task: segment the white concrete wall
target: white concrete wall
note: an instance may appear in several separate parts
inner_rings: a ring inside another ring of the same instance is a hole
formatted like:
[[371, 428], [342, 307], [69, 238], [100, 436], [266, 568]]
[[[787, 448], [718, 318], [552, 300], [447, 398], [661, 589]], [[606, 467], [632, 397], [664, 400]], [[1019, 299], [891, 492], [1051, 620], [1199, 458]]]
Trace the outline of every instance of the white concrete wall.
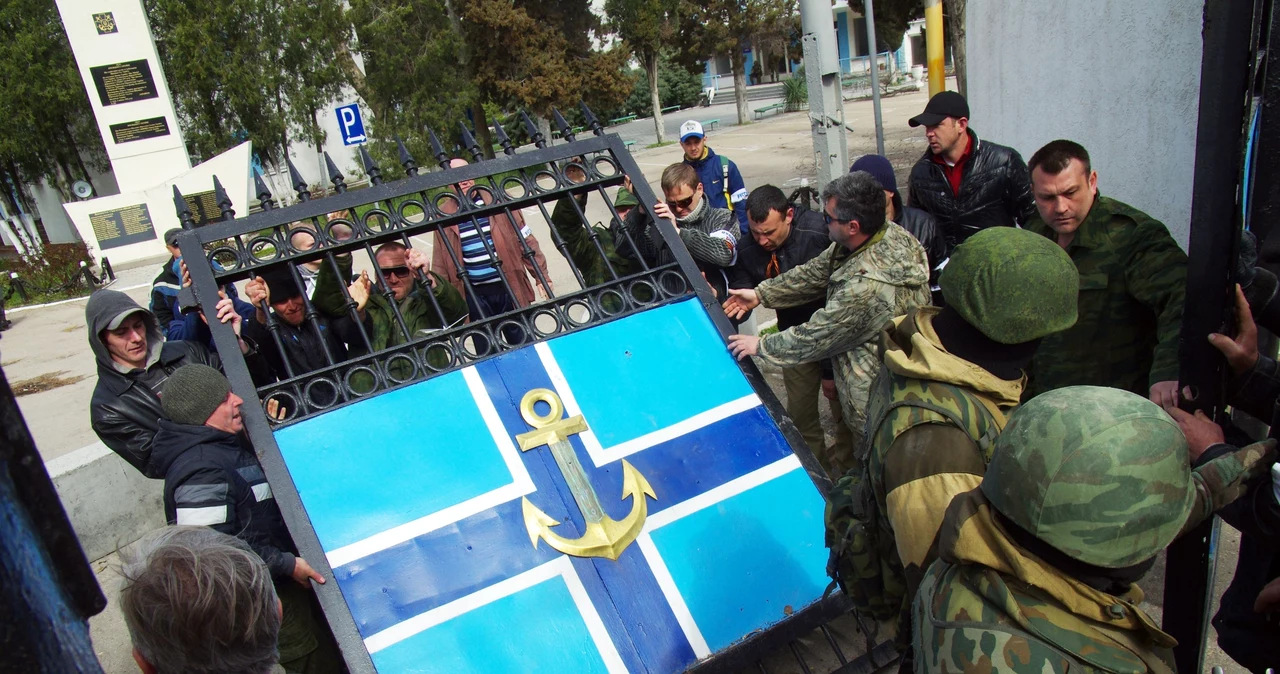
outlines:
[[1059, 137], [1073, 140], [1087, 147], [1099, 176], [1099, 192], [1133, 205], [1165, 223], [1184, 249], [1188, 238], [1202, 49], [1201, 31], [1203, 0], [1065, 0], [1011, 4], [997, 0], [969, 0], [966, 16], [968, 94], [972, 127], [979, 136], [1016, 148], [1026, 160], [1042, 145]]

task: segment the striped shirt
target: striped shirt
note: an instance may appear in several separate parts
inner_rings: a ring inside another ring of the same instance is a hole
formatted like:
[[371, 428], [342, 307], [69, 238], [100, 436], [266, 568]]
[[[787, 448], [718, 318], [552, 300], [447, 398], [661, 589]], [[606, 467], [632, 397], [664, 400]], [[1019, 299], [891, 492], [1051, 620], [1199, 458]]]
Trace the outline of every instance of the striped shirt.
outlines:
[[[473, 284], [495, 283], [500, 280], [492, 257], [488, 251], [494, 249], [489, 218], [485, 217], [477, 217], [474, 222], [469, 219], [458, 224], [458, 230], [462, 248], [462, 253], [465, 272]], [[477, 221], [480, 226], [480, 233], [476, 228]]]

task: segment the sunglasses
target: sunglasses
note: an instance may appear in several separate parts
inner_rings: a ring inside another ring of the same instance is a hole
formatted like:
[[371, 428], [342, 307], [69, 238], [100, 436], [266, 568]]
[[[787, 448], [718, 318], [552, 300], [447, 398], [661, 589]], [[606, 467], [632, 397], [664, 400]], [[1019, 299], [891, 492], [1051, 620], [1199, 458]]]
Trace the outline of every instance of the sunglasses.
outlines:
[[389, 277], [393, 276], [403, 278], [410, 276], [411, 272], [407, 266], [397, 266], [393, 267], [379, 268], [384, 277]]
[[687, 198], [676, 201], [666, 201], [666, 204], [673, 209], [689, 209], [696, 195], [692, 195]]
[[825, 225], [829, 225], [833, 222], [841, 223], [846, 222], [850, 222], [845, 220], [839, 220], [830, 216], [825, 210], [822, 210], [822, 215]]

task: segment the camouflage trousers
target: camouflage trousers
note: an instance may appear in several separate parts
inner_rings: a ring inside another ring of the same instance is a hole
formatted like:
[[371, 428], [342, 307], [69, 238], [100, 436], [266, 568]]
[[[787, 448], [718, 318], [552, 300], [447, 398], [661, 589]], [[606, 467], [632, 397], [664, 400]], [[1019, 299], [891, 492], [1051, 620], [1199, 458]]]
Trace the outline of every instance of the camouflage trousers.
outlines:
[[[857, 445], [855, 438], [859, 436], [844, 421], [839, 400], [826, 400], [821, 391], [822, 368], [819, 363], [814, 362], [781, 368], [787, 396], [786, 409], [810, 449], [833, 482], [852, 469], [861, 467], [854, 450]], [[827, 446], [820, 418], [819, 401], [827, 401], [835, 422], [835, 442], [831, 447]]]

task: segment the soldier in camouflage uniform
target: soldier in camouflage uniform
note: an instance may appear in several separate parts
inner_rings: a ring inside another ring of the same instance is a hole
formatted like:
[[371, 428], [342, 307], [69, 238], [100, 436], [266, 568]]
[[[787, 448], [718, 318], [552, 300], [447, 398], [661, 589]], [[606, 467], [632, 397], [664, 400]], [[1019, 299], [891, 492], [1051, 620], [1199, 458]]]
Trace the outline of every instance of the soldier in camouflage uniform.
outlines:
[[862, 614], [881, 620], [899, 619], [899, 646], [907, 647], [910, 603], [922, 573], [933, 559], [932, 547], [945, 510], [954, 496], [974, 489], [981, 481], [994, 441], [1021, 397], [1027, 367], [1041, 337], [1068, 327], [1076, 320], [1076, 272], [1066, 253], [1045, 238], [1023, 230], [1000, 227], [979, 231], [956, 249], [940, 280], [946, 308], [921, 308], [895, 320], [884, 332], [882, 350], [883, 368], [872, 389], [867, 426], [867, 467], [865, 473], [845, 475], [833, 488], [826, 515], [830, 570]]
[[[592, 287], [613, 280], [610, 269], [620, 278], [643, 270], [621, 231], [621, 222], [615, 219], [608, 228], [588, 225], [579, 216], [569, 199], [577, 199], [580, 208], [585, 213], [589, 193], [584, 192], [579, 195], [561, 197], [554, 206], [551, 217], [551, 223], [564, 245], [568, 258], [581, 273], [585, 287]], [[620, 188], [614, 201], [614, 207], [620, 217], [625, 220], [630, 211], [638, 206], [638, 202], [631, 192], [625, 188]], [[572, 172], [582, 170], [572, 167], [566, 171], [572, 176]]]
[[999, 440], [980, 488], [956, 498], [948, 509], [939, 538], [938, 559], [926, 573], [913, 609], [915, 666], [916, 673], [969, 672], [1024, 674], [1052, 672], [1173, 672], [1172, 639], [1138, 607], [1144, 596], [1136, 584], [1169, 543], [1242, 494], [1247, 480], [1265, 473], [1274, 459], [1274, 440], [1251, 445], [1191, 470], [1182, 433], [1162, 409], [1140, 396], [1115, 389], [1079, 386], [1060, 389], [1034, 398], [1014, 413]]
[[853, 435], [853, 447], [860, 447], [869, 389], [880, 367], [876, 344], [880, 330], [888, 320], [930, 303], [926, 252], [910, 233], [885, 218], [885, 197], [878, 183], [866, 172], [857, 172], [835, 179], [823, 189], [824, 214], [833, 244], [810, 261], [760, 283], [755, 289], [731, 289], [724, 308], [729, 317], [738, 319], [757, 306], [776, 308], [797, 306], [825, 298], [825, 306], [813, 314], [807, 322], [764, 337], [731, 335], [729, 349], [738, 359], [754, 354], [776, 365], [785, 367], [832, 358], [837, 392], [844, 418]]
[[1039, 149], [1030, 161], [1033, 194], [1040, 214], [1025, 227], [1056, 241], [1071, 256], [1079, 272], [1079, 319], [1073, 328], [1045, 338], [1034, 360], [1027, 397], [1068, 385], [1097, 385], [1119, 388], [1143, 395], [1169, 409], [1177, 405], [1178, 343], [1184, 300], [1187, 258], [1162, 223], [1123, 203], [1097, 194], [1097, 173], [1091, 170], [1087, 150], [1072, 141], [1056, 140]]

